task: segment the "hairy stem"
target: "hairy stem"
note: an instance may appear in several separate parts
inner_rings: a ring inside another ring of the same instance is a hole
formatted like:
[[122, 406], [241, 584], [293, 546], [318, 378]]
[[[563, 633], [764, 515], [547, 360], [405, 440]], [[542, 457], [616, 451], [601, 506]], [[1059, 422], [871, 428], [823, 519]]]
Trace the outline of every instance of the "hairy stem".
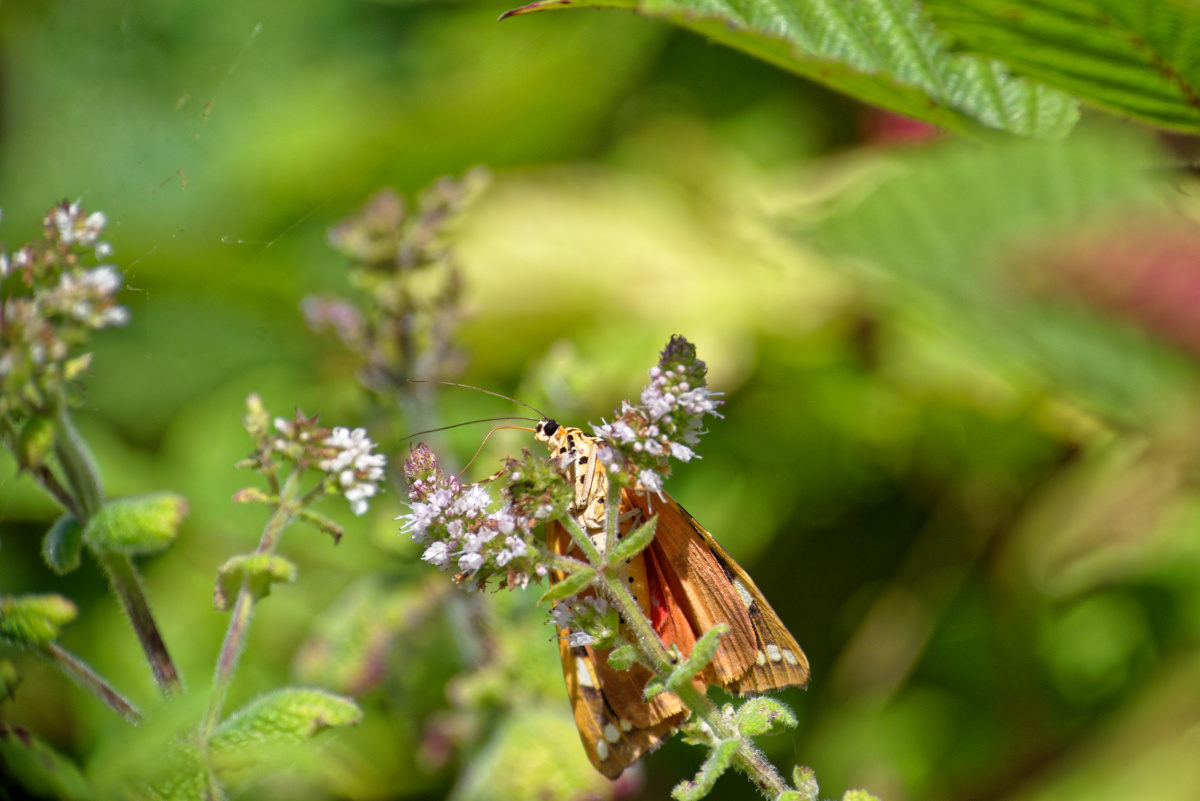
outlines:
[[[178, 674], [151, 612], [141, 581], [129, 556], [92, 548], [93, 553], [108, 576], [112, 587], [128, 617], [150, 665], [157, 684], [165, 695], [173, 694], [182, 689]], [[103, 506], [104, 499], [95, 466], [83, 440], [75, 428], [65, 404], [60, 401], [53, 411], [58, 432], [55, 443], [55, 451], [64, 473], [74, 502], [66, 507], [73, 511], [82, 526]]]
[[141, 723], [143, 718], [136, 706], [126, 698], [82, 660], [56, 643], [52, 642], [42, 646], [42, 654], [53, 663], [72, 680], [95, 695], [108, 706], [134, 725]]
[[[202, 742], [207, 743], [219, 723], [224, 702], [240, 657], [244, 649], [255, 600], [254, 594], [247, 586], [243, 586], [238, 593], [215, 669], [213, 693], [202, 727]], [[279, 497], [279, 503], [264, 527], [256, 553], [264, 554], [271, 553], [275, 548], [283, 531], [293, 516], [295, 509], [294, 499], [299, 487], [300, 471], [295, 469], [288, 477]]]
[[[688, 681], [675, 692], [691, 713], [693, 719], [701, 721], [711, 730], [714, 742], [737, 739], [739, 744], [733, 759], [734, 766], [743, 773], [769, 798], [775, 798], [792, 789], [778, 771], [752, 743], [748, 738], [743, 738], [733, 721], [722, 715], [705, 694]], [[616, 576], [605, 558], [595, 558], [585, 549], [588, 559], [597, 569], [597, 585], [602, 593], [618, 606], [627, 625], [633, 629], [637, 646], [646, 665], [652, 669], [657, 678], [665, 682], [678, 665], [663, 646], [657, 632], [624, 582]], [[616, 512], [620, 490], [610, 485], [608, 503], [606, 541], [615, 544], [620, 523]], [[576, 543], [591, 545], [591, 541], [582, 528], [572, 517], [563, 521]]]
[[110, 583], [122, 605], [141, 644], [158, 686], [165, 695], [171, 695], [181, 690], [181, 683], [176, 669], [156, 625], [139, 577], [130, 557], [124, 554], [92, 549], [93, 554], [110, 579]]

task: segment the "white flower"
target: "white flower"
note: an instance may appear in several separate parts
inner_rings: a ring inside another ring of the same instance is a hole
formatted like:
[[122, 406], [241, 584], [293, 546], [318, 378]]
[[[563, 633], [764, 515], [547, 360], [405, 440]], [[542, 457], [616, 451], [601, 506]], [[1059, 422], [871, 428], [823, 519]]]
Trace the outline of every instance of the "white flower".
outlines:
[[426, 549], [421, 558], [425, 561], [443, 568], [445, 568], [449, 561], [449, 548], [445, 542], [438, 541], [433, 543]]
[[699, 458], [692, 449], [683, 444], [672, 442], [669, 445], [672, 457], [686, 463], [693, 458]]
[[575, 631], [570, 634], [569, 642], [570, 647], [574, 647], [587, 646], [593, 644], [596, 640], [590, 635], [585, 632]]

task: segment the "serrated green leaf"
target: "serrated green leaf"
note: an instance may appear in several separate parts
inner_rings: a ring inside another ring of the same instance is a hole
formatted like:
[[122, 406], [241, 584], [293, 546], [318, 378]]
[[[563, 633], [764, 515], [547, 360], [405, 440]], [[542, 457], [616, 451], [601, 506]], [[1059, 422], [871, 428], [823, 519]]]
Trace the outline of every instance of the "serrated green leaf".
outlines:
[[169, 546], [176, 536], [181, 522], [188, 510], [187, 500], [175, 493], [160, 493], [151, 495], [109, 501], [87, 521], [84, 537], [89, 545], [100, 550], [130, 555], [155, 553]]
[[220, 725], [209, 743], [214, 752], [234, 752], [248, 747], [298, 743], [311, 738], [327, 728], [358, 724], [362, 716], [361, 709], [351, 699], [318, 690], [297, 688], [283, 688], [259, 697], [248, 704]]
[[745, 702], [737, 711], [737, 724], [743, 735], [756, 736], [778, 732], [796, 726], [798, 722], [793, 712], [784, 704], [772, 698], [758, 697]]
[[58, 638], [62, 626], [74, 620], [78, 613], [75, 605], [63, 596], [47, 594], [0, 598], [0, 637], [25, 646], [40, 646], [52, 642]]
[[214, 589], [214, 605], [218, 610], [227, 611], [232, 607], [238, 593], [244, 585], [248, 587], [256, 600], [270, 595], [271, 584], [278, 582], [293, 582], [298, 574], [295, 565], [285, 558], [274, 554], [261, 554], [255, 553], [235, 556], [226, 561], [218, 570], [217, 578]]
[[539, 599], [539, 604], [562, 600], [576, 595], [591, 585], [596, 575], [595, 570], [589, 568], [568, 576], [562, 580], [550, 586]]
[[673, 788], [671, 795], [677, 801], [698, 801], [708, 795], [716, 781], [730, 766], [739, 745], [738, 740], [726, 740], [718, 743], [711, 751], [694, 780], [681, 782]]
[[802, 801], [818, 801], [819, 797], [819, 786], [814, 772], [812, 768], [805, 766], [795, 766], [793, 773], [793, 783], [800, 795]]
[[42, 553], [46, 563], [57, 575], [64, 575], [79, 568], [83, 539], [83, 529], [75, 518], [69, 514], [64, 514], [57, 519], [43, 538]]
[[25, 729], [0, 723], [0, 763], [3, 767], [5, 777], [30, 794], [40, 798], [52, 798], [67, 801], [93, 798], [87, 782], [80, 771], [72, 762]]
[[960, 132], [969, 132], [978, 125], [1040, 139], [1061, 139], [1069, 132], [1079, 116], [1076, 100], [1064, 92], [1011, 75], [1002, 61], [949, 51], [947, 43], [914, 0], [640, 0], [539, 0], [513, 11], [508, 15], [563, 8], [618, 7], [665, 19], [872, 104]]
[[971, 51], [1002, 60], [1019, 73], [1072, 93], [1092, 105], [1163, 127], [1191, 133], [1200, 132], [1200, 63], [1194, 55], [1200, 42], [1200, 5], [1172, 0], [926, 0], [925, 4], [937, 26]]
[[656, 515], [648, 520], [642, 525], [619, 540], [608, 560], [610, 564], [619, 565], [636, 555], [646, 548], [653, 539], [658, 519]]
[[666, 686], [669, 691], [676, 692], [681, 688], [689, 683], [710, 664], [719, 646], [721, 637], [730, 631], [728, 624], [721, 623], [713, 626], [696, 642], [688, 658], [675, 668], [667, 679]]

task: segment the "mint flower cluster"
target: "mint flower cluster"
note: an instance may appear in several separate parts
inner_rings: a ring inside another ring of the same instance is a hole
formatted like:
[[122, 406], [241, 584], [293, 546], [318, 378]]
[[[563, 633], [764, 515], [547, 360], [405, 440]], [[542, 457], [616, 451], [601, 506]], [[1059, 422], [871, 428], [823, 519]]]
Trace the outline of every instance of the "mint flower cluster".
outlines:
[[[364, 428], [351, 429], [344, 427], [327, 428], [319, 425], [317, 415], [307, 416], [298, 410], [293, 418], [276, 417], [271, 421], [258, 395], [252, 395], [247, 399], [248, 413], [244, 422], [257, 447], [251, 458], [240, 463], [238, 467], [252, 467], [270, 478], [274, 486], [278, 486], [278, 473], [283, 463], [289, 463], [301, 471], [314, 469], [324, 474], [321, 483], [301, 500], [305, 504], [321, 494], [340, 495], [347, 500], [353, 513], [358, 516], [365, 514], [385, 475], [386, 456], [374, 452], [376, 445], [369, 438]], [[256, 496], [249, 500], [264, 500]]]
[[50, 397], [87, 369], [91, 359], [87, 355], [72, 357], [72, 349], [87, 343], [92, 331], [128, 323], [129, 311], [114, 300], [122, 285], [122, 274], [112, 265], [88, 265], [89, 260], [99, 261], [111, 255], [111, 246], [99, 239], [107, 222], [103, 212], [86, 214], [79, 203], [63, 203], [52, 208], [43, 219], [43, 237], [10, 253], [0, 247], [0, 285], [5, 296], [0, 307], [0, 392], [25, 404], [38, 397]]
[[670, 458], [686, 462], [698, 457], [693, 448], [703, 433], [703, 418], [707, 415], [722, 417], [716, 408], [724, 402], [717, 399], [720, 394], [706, 388], [706, 364], [697, 358], [695, 346], [681, 336], [673, 336], [660, 356], [659, 363], [649, 371], [651, 382], [642, 392], [638, 406], [624, 401], [617, 420], [593, 427], [594, 434], [605, 441], [606, 447], [600, 450], [599, 457], [616, 480], [640, 485], [649, 492], [661, 493], [663, 481], [670, 473]]
[[401, 532], [426, 545], [422, 559], [444, 570], [455, 569], [454, 582], [468, 590], [483, 586], [491, 577], [499, 577], [507, 587], [525, 588], [532, 579], [544, 577], [548, 571], [540, 562], [531, 531], [541, 520], [521, 512], [525, 505], [510, 501], [498, 510], [488, 511], [494, 500], [485, 485], [464, 486], [454, 477], [444, 475], [436, 458], [424, 443], [412, 448], [405, 465], [405, 477], [408, 482], [411, 512], [396, 519], [403, 521]]

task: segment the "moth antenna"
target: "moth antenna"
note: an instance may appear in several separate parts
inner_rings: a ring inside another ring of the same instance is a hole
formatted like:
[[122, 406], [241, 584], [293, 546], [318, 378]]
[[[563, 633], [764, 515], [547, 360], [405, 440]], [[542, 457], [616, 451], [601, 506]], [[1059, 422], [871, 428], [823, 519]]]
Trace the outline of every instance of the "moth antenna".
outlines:
[[[416, 383], [429, 383], [470, 389], [494, 396], [525, 407], [533, 411], [539, 415], [539, 419], [547, 419], [548, 417], [544, 413], [528, 404], [500, 393], [467, 384], [429, 379], [408, 379], [409, 382]], [[519, 419], [517, 418], [497, 418], [500, 419]]]
[[[455, 478], [458, 479], [467, 471], [481, 452], [487, 441], [491, 435], [500, 430], [511, 430], [534, 431], [534, 429], [528, 427], [506, 426], [500, 426], [492, 429], [483, 439], [480, 445], [475, 453], [466, 465]], [[501, 475], [506, 471], [502, 470], [488, 479], [490, 482]], [[500, 418], [503, 419], [514, 419], [512, 418]], [[518, 419], [529, 419], [527, 418], [515, 418]]]
[[[482, 422], [493, 422], [509, 420], [527, 420], [535, 422], [545, 418], [532, 418], [517, 416], [504, 416], [506, 417], [488, 418], [468, 421], [427, 430], [415, 433], [402, 438], [398, 441], [403, 442], [412, 438], [426, 434], [433, 433], [464, 426], [476, 424]], [[520, 427], [503, 427], [506, 428], [516, 428], [520, 430], [527, 430]]]

